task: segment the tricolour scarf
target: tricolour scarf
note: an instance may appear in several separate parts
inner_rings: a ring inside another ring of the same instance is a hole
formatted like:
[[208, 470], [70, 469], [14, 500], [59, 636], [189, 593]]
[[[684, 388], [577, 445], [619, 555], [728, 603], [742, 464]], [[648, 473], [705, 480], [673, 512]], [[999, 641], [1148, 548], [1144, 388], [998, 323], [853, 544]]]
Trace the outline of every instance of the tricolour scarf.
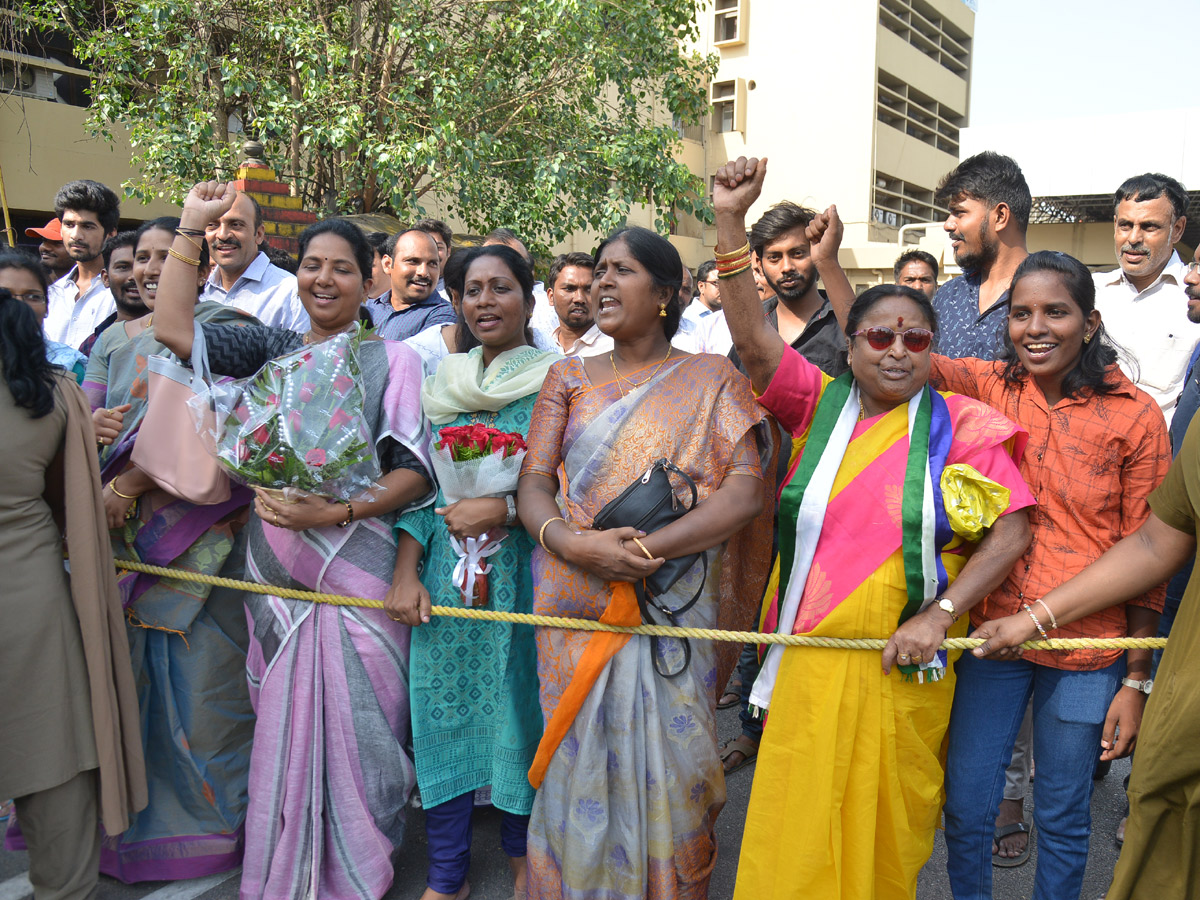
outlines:
[[[830, 382], [816, 409], [806, 444], [794, 476], [781, 492], [779, 507], [779, 612], [774, 633], [791, 634], [821, 534], [833, 485], [858, 421], [860, 392], [850, 372]], [[902, 495], [902, 549], [908, 596], [897, 625], [929, 605], [947, 586], [948, 578], [939, 553], [953, 537], [941, 493], [940, 480], [953, 438], [953, 428], [946, 400], [928, 385], [907, 402], [909, 450]], [[750, 697], [751, 705], [761, 712], [769, 707], [784, 647], [770, 645]], [[935, 659], [918, 665], [898, 667], [909, 678], [937, 680], [943, 676], [947, 654], [940, 650]]]
[[561, 357], [524, 345], [498, 354], [489, 366], [484, 366], [481, 347], [477, 347], [464, 354], [452, 354], [442, 360], [435, 374], [425, 378], [421, 393], [423, 411], [433, 425], [445, 425], [461, 414], [483, 411], [496, 412], [514, 401], [539, 392], [550, 366]]

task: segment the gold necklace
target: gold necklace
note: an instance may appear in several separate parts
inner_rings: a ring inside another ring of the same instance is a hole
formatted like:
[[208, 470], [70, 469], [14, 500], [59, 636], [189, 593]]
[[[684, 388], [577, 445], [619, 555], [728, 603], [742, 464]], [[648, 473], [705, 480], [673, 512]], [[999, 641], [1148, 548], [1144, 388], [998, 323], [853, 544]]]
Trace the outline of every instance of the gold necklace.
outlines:
[[[647, 378], [639, 382], [635, 382], [627, 378], [621, 374], [615, 363], [615, 351], [610, 351], [610, 363], [612, 367], [620, 388], [622, 382], [629, 385], [631, 389], [643, 386], [653, 379], [663, 367], [670, 357], [673, 348], [669, 343], [667, 353], [664, 357]], [[621, 392], [625, 393], [623, 387]]]

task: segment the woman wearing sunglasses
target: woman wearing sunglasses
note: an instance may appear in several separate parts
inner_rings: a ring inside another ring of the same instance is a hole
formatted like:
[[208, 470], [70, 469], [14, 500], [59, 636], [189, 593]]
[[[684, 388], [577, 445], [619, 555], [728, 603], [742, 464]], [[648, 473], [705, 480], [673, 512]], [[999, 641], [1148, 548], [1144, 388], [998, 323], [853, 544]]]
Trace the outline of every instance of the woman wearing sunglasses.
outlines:
[[[1165, 584], [1124, 603], [1061, 626], [1040, 597], [1075, 575], [1149, 518], [1148, 496], [1164, 479], [1171, 460], [1166, 426], [1155, 401], [1123, 376], [1094, 304], [1094, 283], [1085, 265], [1063, 253], [1045, 251], [1029, 255], [1014, 274], [1004, 351], [996, 362], [933, 356], [933, 377], [941, 386], [982, 400], [1022, 426], [1031, 435], [1020, 469], [1038, 501], [1030, 545], [1001, 586], [970, 614], [974, 626], [1018, 614], [1042, 634], [1067, 638], [1154, 637], [1165, 596]], [[1149, 689], [1152, 650], [1087, 649], [1025, 652], [1003, 649], [986, 660], [966, 653], [957, 665], [959, 682], [950, 724], [945, 807], [949, 878], [956, 900], [991, 900], [993, 831], [1011, 747], [1031, 696], [1037, 777], [1034, 783], [1034, 825], [1040, 833], [1033, 900], [1080, 896], [1090, 839], [1090, 803], [1096, 759], [1111, 760], [1132, 753]]]
[[[746, 212], [762, 190], [766, 162], [740, 159], [717, 172], [715, 193], [724, 307], [735, 345], [762, 403], [793, 436], [791, 466], [779, 499], [779, 560], [769, 585], [763, 628], [781, 633], [858, 638], [891, 636], [881, 662], [873, 653], [771, 648], [750, 696], [752, 705], [770, 711], [750, 802], [734, 898], [913, 898], [919, 871], [930, 854], [940, 809], [943, 778], [941, 751], [953, 698], [954, 676], [939, 646], [946, 635], [964, 633], [963, 613], [1001, 583], [1029, 541], [1026, 508], [1034, 504], [1015, 464], [1026, 434], [977, 400], [933, 392], [927, 385], [936, 315], [925, 296], [906, 287], [880, 285], [853, 302], [847, 322], [850, 373], [832, 380], [785, 343], [763, 318], [750, 271], [741, 264]], [[955, 514], [967, 497], [976, 516]]]

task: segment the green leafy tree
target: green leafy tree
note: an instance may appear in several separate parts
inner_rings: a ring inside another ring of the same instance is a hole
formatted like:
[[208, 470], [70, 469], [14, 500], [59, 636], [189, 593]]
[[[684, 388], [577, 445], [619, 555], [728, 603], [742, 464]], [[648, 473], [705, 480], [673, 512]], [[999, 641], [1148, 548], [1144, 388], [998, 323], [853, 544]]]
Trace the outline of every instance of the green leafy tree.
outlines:
[[663, 224], [675, 213], [710, 218], [702, 182], [674, 158], [680, 140], [674, 123], [696, 124], [707, 111], [705, 86], [716, 60], [685, 49], [696, 36], [696, 0], [31, 0], [34, 16], [74, 33], [78, 57], [93, 71], [91, 127], [103, 134], [115, 123], [128, 127], [143, 173], [126, 187], [137, 197], [180, 197], [190, 183], [236, 168], [241, 139], [229, 141], [231, 121], [264, 142], [268, 159], [282, 176], [295, 182], [309, 207], [329, 213], [392, 211], [404, 219], [433, 204], [460, 217], [475, 231], [508, 224], [544, 246], [586, 226], [602, 232], [618, 225], [634, 204], [649, 204]]

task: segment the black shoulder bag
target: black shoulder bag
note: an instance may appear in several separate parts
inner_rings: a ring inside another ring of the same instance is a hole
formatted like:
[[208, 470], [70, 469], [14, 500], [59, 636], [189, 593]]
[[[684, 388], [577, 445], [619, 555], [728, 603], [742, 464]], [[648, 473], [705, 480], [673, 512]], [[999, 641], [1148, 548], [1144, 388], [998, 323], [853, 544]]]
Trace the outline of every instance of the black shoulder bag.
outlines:
[[[666, 458], [660, 458], [618, 496], [606, 504], [594, 518], [593, 527], [598, 530], [632, 527], [649, 534], [680, 518], [696, 506], [697, 490], [694, 481], [682, 470]], [[678, 626], [676, 617], [690, 610], [700, 598], [707, 575], [707, 553], [697, 553], [665, 561], [653, 574], [634, 585], [643, 621], [652, 625], [651, 607], [665, 617], [669, 625]], [[673, 610], [658, 601], [694, 564], [700, 558], [704, 567], [702, 579], [693, 596], [681, 606]], [[659, 668], [657, 637], [652, 637], [651, 653], [656, 672], [666, 678], [677, 677], [687, 670], [691, 656], [690, 644], [686, 638], [680, 639], [684, 650], [684, 664], [678, 672], [666, 673]], [[690, 490], [691, 502], [686, 506], [680, 503], [671, 484], [670, 473], [678, 475]]]

